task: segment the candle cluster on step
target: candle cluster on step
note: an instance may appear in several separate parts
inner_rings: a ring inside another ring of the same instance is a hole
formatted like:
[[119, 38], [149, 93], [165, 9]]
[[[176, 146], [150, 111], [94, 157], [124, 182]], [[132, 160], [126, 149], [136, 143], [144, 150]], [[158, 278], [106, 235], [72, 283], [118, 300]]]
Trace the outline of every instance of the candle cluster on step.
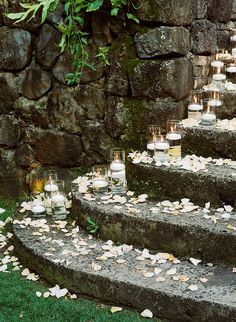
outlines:
[[34, 172], [29, 181], [31, 191], [28, 206], [31, 212], [32, 216], [37, 218], [44, 217], [47, 215], [51, 216], [54, 220], [58, 220], [65, 219], [67, 215], [68, 200], [65, 194], [65, 182], [62, 180], [58, 180], [58, 176], [56, 172], [52, 170], [48, 171], [42, 172]]
[[104, 194], [110, 191], [115, 194], [124, 194], [126, 191], [126, 178], [125, 155], [125, 150], [121, 148], [112, 148], [110, 151], [110, 161], [109, 166], [105, 165], [95, 165], [92, 169], [92, 190], [94, 194]]
[[166, 124], [152, 125], [148, 126], [148, 134], [149, 138], [147, 143], [147, 147], [148, 155], [151, 159], [153, 158], [156, 162], [160, 162], [164, 163], [170, 160], [177, 160], [181, 159], [181, 133], [179, 125], [181, 123], [177, 120], [171, 119], [173, 120], [168, 120]]

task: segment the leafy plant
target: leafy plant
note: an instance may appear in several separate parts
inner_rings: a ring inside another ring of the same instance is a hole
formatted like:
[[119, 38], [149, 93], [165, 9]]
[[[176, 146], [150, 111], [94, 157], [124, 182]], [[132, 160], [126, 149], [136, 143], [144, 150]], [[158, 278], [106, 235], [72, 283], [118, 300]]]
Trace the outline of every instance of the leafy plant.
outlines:
[[88, 217], [87, 220], [87, 230], [92, 234], [96, 234], [98, 232], [99, 228], [99, 226], [92, 217]]
[[[89, 33], [85, 32], [84, 28], [86, 16], [86, 13], [92, 12], [100, 10], [103, 4], [104, 0], [66, 0], [64, 6], [66, 16], [63, 23], [56, 26], [61, 33], [61, 40], [59, 46], [62, 52], [67, 48], [69, 49], [74, 59], [74, 71], [66, 76], [67, 85], [74, 85], [78, 83], [82, 77], [84, 68], [88, 68], [96, 70], [94, 66], [89, 63], [88, 41], [89, 37]], [[37, 3], [20, 3], [21, 7], [26, 10], [22, 12], [5, 14], [8, 18], [14, 20], [18, 23], [24, 21], [29, 21], [35, 18], [37, 14], [41, 14], [41, 24], [45, 21], [49, 12], [55, 11], [59, 3], [59, 0], [37, 0]], [[111, 8], [111, 16], [117, 16], [120, 10], [125, 7], [129, 8], [130, 4], [130, 0], [110, 0]], [[101, 58], [106, 65], [109, 65], [108, 56], [109, 47], [101, 47], [96, 57]], [[138, 23], [139, 21], [137, 17], [128, 12], [126, 17]], [[131, 1], [132, 6], [135, 7]]]

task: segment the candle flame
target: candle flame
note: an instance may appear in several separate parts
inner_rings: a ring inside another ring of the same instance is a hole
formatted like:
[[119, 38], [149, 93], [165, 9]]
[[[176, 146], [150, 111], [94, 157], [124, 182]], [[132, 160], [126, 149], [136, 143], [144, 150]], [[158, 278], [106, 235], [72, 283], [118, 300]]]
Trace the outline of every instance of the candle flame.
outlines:
[[219, 67], [217, 67], [216, 74], [220, 74], [221, 72], [221, 68]]
[[210, 105], [207, 105], [207, 113], [210, 113]]
[[163, 135], [161, 135], [160, 138], [161, 142], [165, 141], [164, 140]]
[[155, 133], [153, 133], [153, 142], [155, 143], [157, 138]]
[[176, 130], [176, 124], [174, 124], [170, 126], [170, 130], [171, 132], [175, 132]]
[[119, 162], [120, 160], [120, 156], [118, 152], [114, 154], [114, 160], [115, 162]]
[[194, 103], [197, 103], [197, 98], [194, 94], [193, 101], [194, 99]]

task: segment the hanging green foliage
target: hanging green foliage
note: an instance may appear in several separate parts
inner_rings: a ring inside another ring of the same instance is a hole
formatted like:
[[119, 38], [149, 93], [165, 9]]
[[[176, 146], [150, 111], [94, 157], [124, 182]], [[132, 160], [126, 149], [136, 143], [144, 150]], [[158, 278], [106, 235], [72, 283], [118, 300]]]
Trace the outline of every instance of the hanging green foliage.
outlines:
[[[63, 22], [55, 27], [61, 32], [61, 40], [59, 46], [62, 52], [67, 48], [69, 49], [74, 59], [74, 72], [67, 74], [66, 79], [68, 85], [73, 85], [78, 84], [82, 76], [84, 68], [89, 68], [95, 70], [94, 66], [89, 63], [89, 54], [87, 46], [88, 46], [89, 33], [84, 30], [86, 12], [92, 12], [100, 10], [103, 4], [104, 0], [66, 0], [64, 6], [66, 16]], [[37, 3], [20, 3], [21, 7], [26, 10], [21, 12], [5, 14], [8, 18], [14, 20], [18, 23], [24, 21], [29, 21], [35, 18], [37, 14], [41, 14], [41, 23], [44, 23], [49, 13], [55, 11], [59, 3], [59, 0], [37, 0]], [[126, 7], [128, 11], [131, 5], [134, 7], [133, 3], [128, 0], [109, 0], [111, 5], [111, 16], [117, 16], [120, 10]], [[108, 57], [109, 47], [101, 47], [96, 57], [100, 57], [106, 65], [109, 65]], [[137, 17], [128, 12], [126, 17], [138, 23], [139, 21]]]

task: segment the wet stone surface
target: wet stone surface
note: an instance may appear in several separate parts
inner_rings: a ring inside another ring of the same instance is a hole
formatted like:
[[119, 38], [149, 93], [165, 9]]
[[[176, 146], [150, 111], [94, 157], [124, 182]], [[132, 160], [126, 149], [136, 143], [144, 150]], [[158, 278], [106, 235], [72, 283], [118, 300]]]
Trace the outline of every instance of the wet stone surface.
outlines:
[[[210, 267], [200, 264], [196, 267], [191, 262], [180, 261], [171, 254], [163, 253], [151, 253], [147, 250], [139, 250], [127, 245], [116, 246], [110, 241], [105, 243], [86, 234], [77, 228], [67, 226], [65, 222], [58, 222], [53, 225], [46, 221], [33, 221], [28, 217], [21, 221], [15, 220], [13, 224], [13, 230], [15, 238], [15, 248], [22, 262], [42, 276], [54, 282], [58, 282], [65, 287], [74, 292], [80, 292], [84, 294], [126, 305], [131, 305], [139, 309], [149, 308], [157, 317], [177, 320], [175, 316], [181, 316], [181, 321], [234, 321], [236, 310], [236, 295], [235, 291], [236, 275], [228, 268], [214, 266]], [[204, 283], [200, 279], [205, 278]], [[190, 290], [194, 286], [195, 290]]]

